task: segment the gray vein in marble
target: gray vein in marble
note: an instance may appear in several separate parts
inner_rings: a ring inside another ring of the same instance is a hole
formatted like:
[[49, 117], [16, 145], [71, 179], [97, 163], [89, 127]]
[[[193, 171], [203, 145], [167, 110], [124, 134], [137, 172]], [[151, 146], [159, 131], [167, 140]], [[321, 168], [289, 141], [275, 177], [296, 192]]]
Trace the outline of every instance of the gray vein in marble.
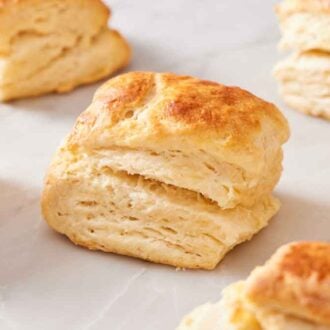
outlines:
[[114, 304], [115, 304], [117, 300], [124, 296], [128, 291], [131, 286], [146, 272], [146, 268], [143, 268], [135, 274], [128, 280], [126, 284], [120, 292], [106, 304], [105, 305], [97, 316], [90, 321], [83, 330], [89, 330], [94, 328], [107, 314], [111, 309]]
[[[124, 320], [122, 324], [121, 324], [115, 329], [118, 330], [124, 330], [128, 328], [129, 328], [130, 324], [132, 324], [131, 321], [132, 321], [132, 317], [128, 317], [128, 314], [127, 316]], [[151, 299], [151, 300], [146, 303], [144, 302], [140, 302], [144, 304], [143, 305], [139, 307], [143, 310], [147, 310], [147, 308], [153, 305], [159, 298], [159, 296], [156, 296]], [[144, 306], [143, 307], [143, 308], [140, 307]], [[130, 315], [132, 315], [131, 313]]]

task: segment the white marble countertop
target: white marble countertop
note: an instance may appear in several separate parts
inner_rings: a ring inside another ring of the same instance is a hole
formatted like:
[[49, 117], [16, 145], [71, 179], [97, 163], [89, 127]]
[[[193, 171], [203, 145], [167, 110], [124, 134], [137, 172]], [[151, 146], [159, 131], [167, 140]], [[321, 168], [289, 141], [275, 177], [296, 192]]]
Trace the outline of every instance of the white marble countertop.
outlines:
[[275, 47], [279, 37], [277, 24], [273, 12], [274, 0], [173, 0], [163, 1], [141, 0], [110, 0], [113, 11], [112, 25], [121, 30], [129, 39], [134, 49], [134, 59], [128, 70], [145, 70], [172, 71], [241, 86], [278, 105], [290, 121], [293, 136], [285, 148], [284, 174], [276, 192], [283, 204], [282, 209], [269, 226], [250, 242], [242, 245], [229, 254], [215, 271], [176, 271], [172, 268], [114, 255], [89, 251], [76, 247], [63, 237], [50, 230], [40, 217], [39, 200], [43, 177], [51, 156], [61, 140], [70, 129], [76, 117], [89, 103], [98, 84], [80, 88], [68, 95], [48, 96], [0, 105], [0, 329], [37, 330], [104, 330], [173, 330], [183, 315], [198, 304], [219, 299], [222, 288], [229, 283], [246, 276], [254, 266], [264, 262], [277, 247], [286, 242], [301, 239], [330, 239], [330, 123], [301, 115], [287, 108], [278, 97], [276, 86], [270, 72], [279, 56]]

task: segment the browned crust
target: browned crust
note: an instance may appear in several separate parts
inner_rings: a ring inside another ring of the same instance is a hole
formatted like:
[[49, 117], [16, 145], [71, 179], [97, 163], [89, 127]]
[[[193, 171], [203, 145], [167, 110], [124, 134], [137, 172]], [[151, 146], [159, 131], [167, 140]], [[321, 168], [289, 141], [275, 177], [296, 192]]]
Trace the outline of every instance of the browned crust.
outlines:
[[[29, 5], [33, 4], [37, 2], [54, 1], [59, 1], [57, 0], [0, 0], [0, 10], [3, 10], [7, 7], [19, 5]], [[103, 10], [106, 15], [110, 16], [111, 14], [111, 9], [104, 4], [101, 0], [86, 0], [89, 1], [91, 5], [95, 5], [99, 6]], [[59, 0], [62, 1], [64, 0]]]
[[262, 267], [256, 269], [251, 275], [247, 281], [247, 296], [258, 305], [277, 309], [282, 312], [303, 318], [315, 322], [327, 325], [330, 325], [330, 244], [318, 242], [300, 242], [290, 244], [280, 248], [270, 260]]
[[[287, 123], [285, 119], [274, 105], [264, 101], [250, 93], [237, 87], [229, 87], [218, 83], [201, 80], [187, 76], [181, 76], [171, 73], [131, 72], [117, 77], [108, 81], [97, 91], [92, 104], [79, 118], [70, 140], [71, 144], [82, 144], [88, 140], [96, 140], [108, 133], [118, 139], [126, 140], [130, 137], [145, 134], [145, 138], [162, 139], [167, 136], [192, 136], [205, 142], [211, 140], [215, 143], [220, 140], [229, 141], [231, 146], [235, 145], [244, 146], [261, 133], [261, 122], [270, 121], [277, 132], [282, 143], [286, 141], [289, 133]], [[137, 115], [147, 110], [147, 115], [143, 121], [134, 119], [133, 113]]]

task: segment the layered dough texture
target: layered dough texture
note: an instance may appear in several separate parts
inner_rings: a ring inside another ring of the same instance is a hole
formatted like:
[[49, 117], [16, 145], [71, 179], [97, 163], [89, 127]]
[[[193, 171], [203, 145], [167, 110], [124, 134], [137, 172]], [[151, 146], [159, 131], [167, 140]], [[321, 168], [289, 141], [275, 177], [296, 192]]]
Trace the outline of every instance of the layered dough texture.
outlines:
[[202, 305], [185, 317], [177, 329], [182, 330], [330, 330], [330, 324], [330, 285], [330, 244], [315, 242], [301, 242], [287, 245], [280, 249], [276, 253], [264, 266], [255, 269], [247, 280], [232, 284], [223, 291], [223, 297], [218, 303]]
[[329, 77], [330, 59], [330, 2], [327, 0], [284, 0], [281, 4], [277, 6], [277, 12], [282, 33], [282, 38], [280, 42], [280, 48], [284, 50], [293, 50], [294, 54], [288, 58], [280, 62], [275, 69], [275, 76], [279, 83], [280, 88], [280, 92], [285, 102], [292, 108], [307, 114], [324, 118], [330, 119], [329, 100], [330, 81]]
[[282, 149], [278, 151], [271, 160], [266, 160], [259, 172], [259, 178], [256, 177], [242, 166], [226, 161], [221, 161], [212, 156], [205, 150], [193, 150], [177, 148], [176, 147], [161, 151], [140, 149], [134, 150], [128, 148], [116, 147], [109, 149], [98, 151], [102, 158], [100, 161], [116, 171], [122, 171], [132, 174], [136, 174], [152, 180], [159, 181], [174, 186], [199, 193], [217, 204], [224, 209], [230, 209], [239, 205], [243, 205], [249, 207], [253, 206], [261, 197], [270, 193], [278, 181], [282, 171]]
[[128, 44], [118, 32], [107, 27], [107, 23], [109, 15], [108, 9], [99, 1], [82, 0], [76, 1], [71, 0], [59, 1], [55, 0], [37, 1], [30, 1], [7, 2], [0, 9], [0, 100], [6, 100], [37, 95], [50, 92], [67, 92], [79, 85], [95, 81], [104, 77], [127, 64], [130, 57], [130, 50]]
[[277, 79], [280, 83], [280, 92], [287, 104], [293, 108], [305, 113], [330, 119], [330, 54], [316, 51], [311, 51], [302, 53], [296, 53], [281, 62], [275, 67], [274, 74]]
[[282, 38], [280, 42], [280, 49], [285, 50], [305, 51], [312, 50], [321, 50], [330, 52], [330, 2], [326, 0], [284, 0], [281, 4], [277, 6], [277, 13], [282, 33]]
[[117, 77], [109, 81], [97, 91], [92, 103], [79, 117], [71, 133], [55, 156], [47, 175], [42, 201], [43, 214], [50, 226], [69, 237], [74, 242], [89, 248], [118, 253], [179, 267], [213, 269], [226, 253], [236, 245], [249, 239], [266, 225], [279, 208], [279, 201], [270, 195], [281, 174], [282, 145], [288, 137], [289, 132], [286, 120], [274, 106], [236, 87], [228, 87], [190, 77], [146, 72], [134, 72]]
[[96, 153], [83, 158], [64, 149], [57, 156], [59, 161], [53, 165], [44, 194], [43, 211], [49, 224], [58, 231], [68, 236], [73, 242], [90, 248], [137, 257], [155, 262], [173, 265], [179, 267], [213, 269], [225, 254], [236, 245], [251, 238], [254, 234], [267, 225], [269, 220], [278, 210], [280, 202], [268, 195], [251, 208], [240, 206], [233, 209], [223, 210], [215, 203], [205, 198], [201, 194], [153, 180], [147, 179], [139, 175], [131, 175], [124, 171], [115, 171], [103, 162], [104, 158]]

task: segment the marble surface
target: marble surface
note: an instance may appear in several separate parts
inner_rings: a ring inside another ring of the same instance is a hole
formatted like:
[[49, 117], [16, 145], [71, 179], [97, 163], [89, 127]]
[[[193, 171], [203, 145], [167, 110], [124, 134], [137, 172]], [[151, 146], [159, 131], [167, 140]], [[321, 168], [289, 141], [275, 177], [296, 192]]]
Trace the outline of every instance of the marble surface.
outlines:
[[98, 84], [80, 88], [67, 95], [48, 96], [0, 105], [0, 329], [35, 330], [110, 330], [173, 330], [183, 315], [196, 305], [218, 299], [224, 286], [247, 275], [254, 266], [264, 262], [277, 247], [292, 240], [307, 239], [330, 240], [330, 154], [329, 150], [330, 124], [321, 120], [303, 116], [288, 109], [281, 101], [270, 72], [274, 64], [279, 58], [276, 47], [279, 36], [277, 25], [272, 9], [276, 1], [266, 0], [173, 0], [163, 1], [141, 0], [113, 0], [109, 2], [113, 9], [112, 25], [120, 29], [129, 39], [134, 49], [134, 59], [128, 70], [147, 70], [172, 71], [241, 86], [277, 104], [289, 119], [292, 131], [291, 141], [285, 146], [284, 174], [276, 192], [284, 206], [268, 227], [251, 241], [233, 250], [215, 271], [177, 271], [172, 268], [114, 255], [88, 251], [74, 246], [68, 240], [50, 230], [40, 217], [39, 200], [43, 177], [50, 159], [60, 141], [70, 129], [76, 117], [89, 103]]

